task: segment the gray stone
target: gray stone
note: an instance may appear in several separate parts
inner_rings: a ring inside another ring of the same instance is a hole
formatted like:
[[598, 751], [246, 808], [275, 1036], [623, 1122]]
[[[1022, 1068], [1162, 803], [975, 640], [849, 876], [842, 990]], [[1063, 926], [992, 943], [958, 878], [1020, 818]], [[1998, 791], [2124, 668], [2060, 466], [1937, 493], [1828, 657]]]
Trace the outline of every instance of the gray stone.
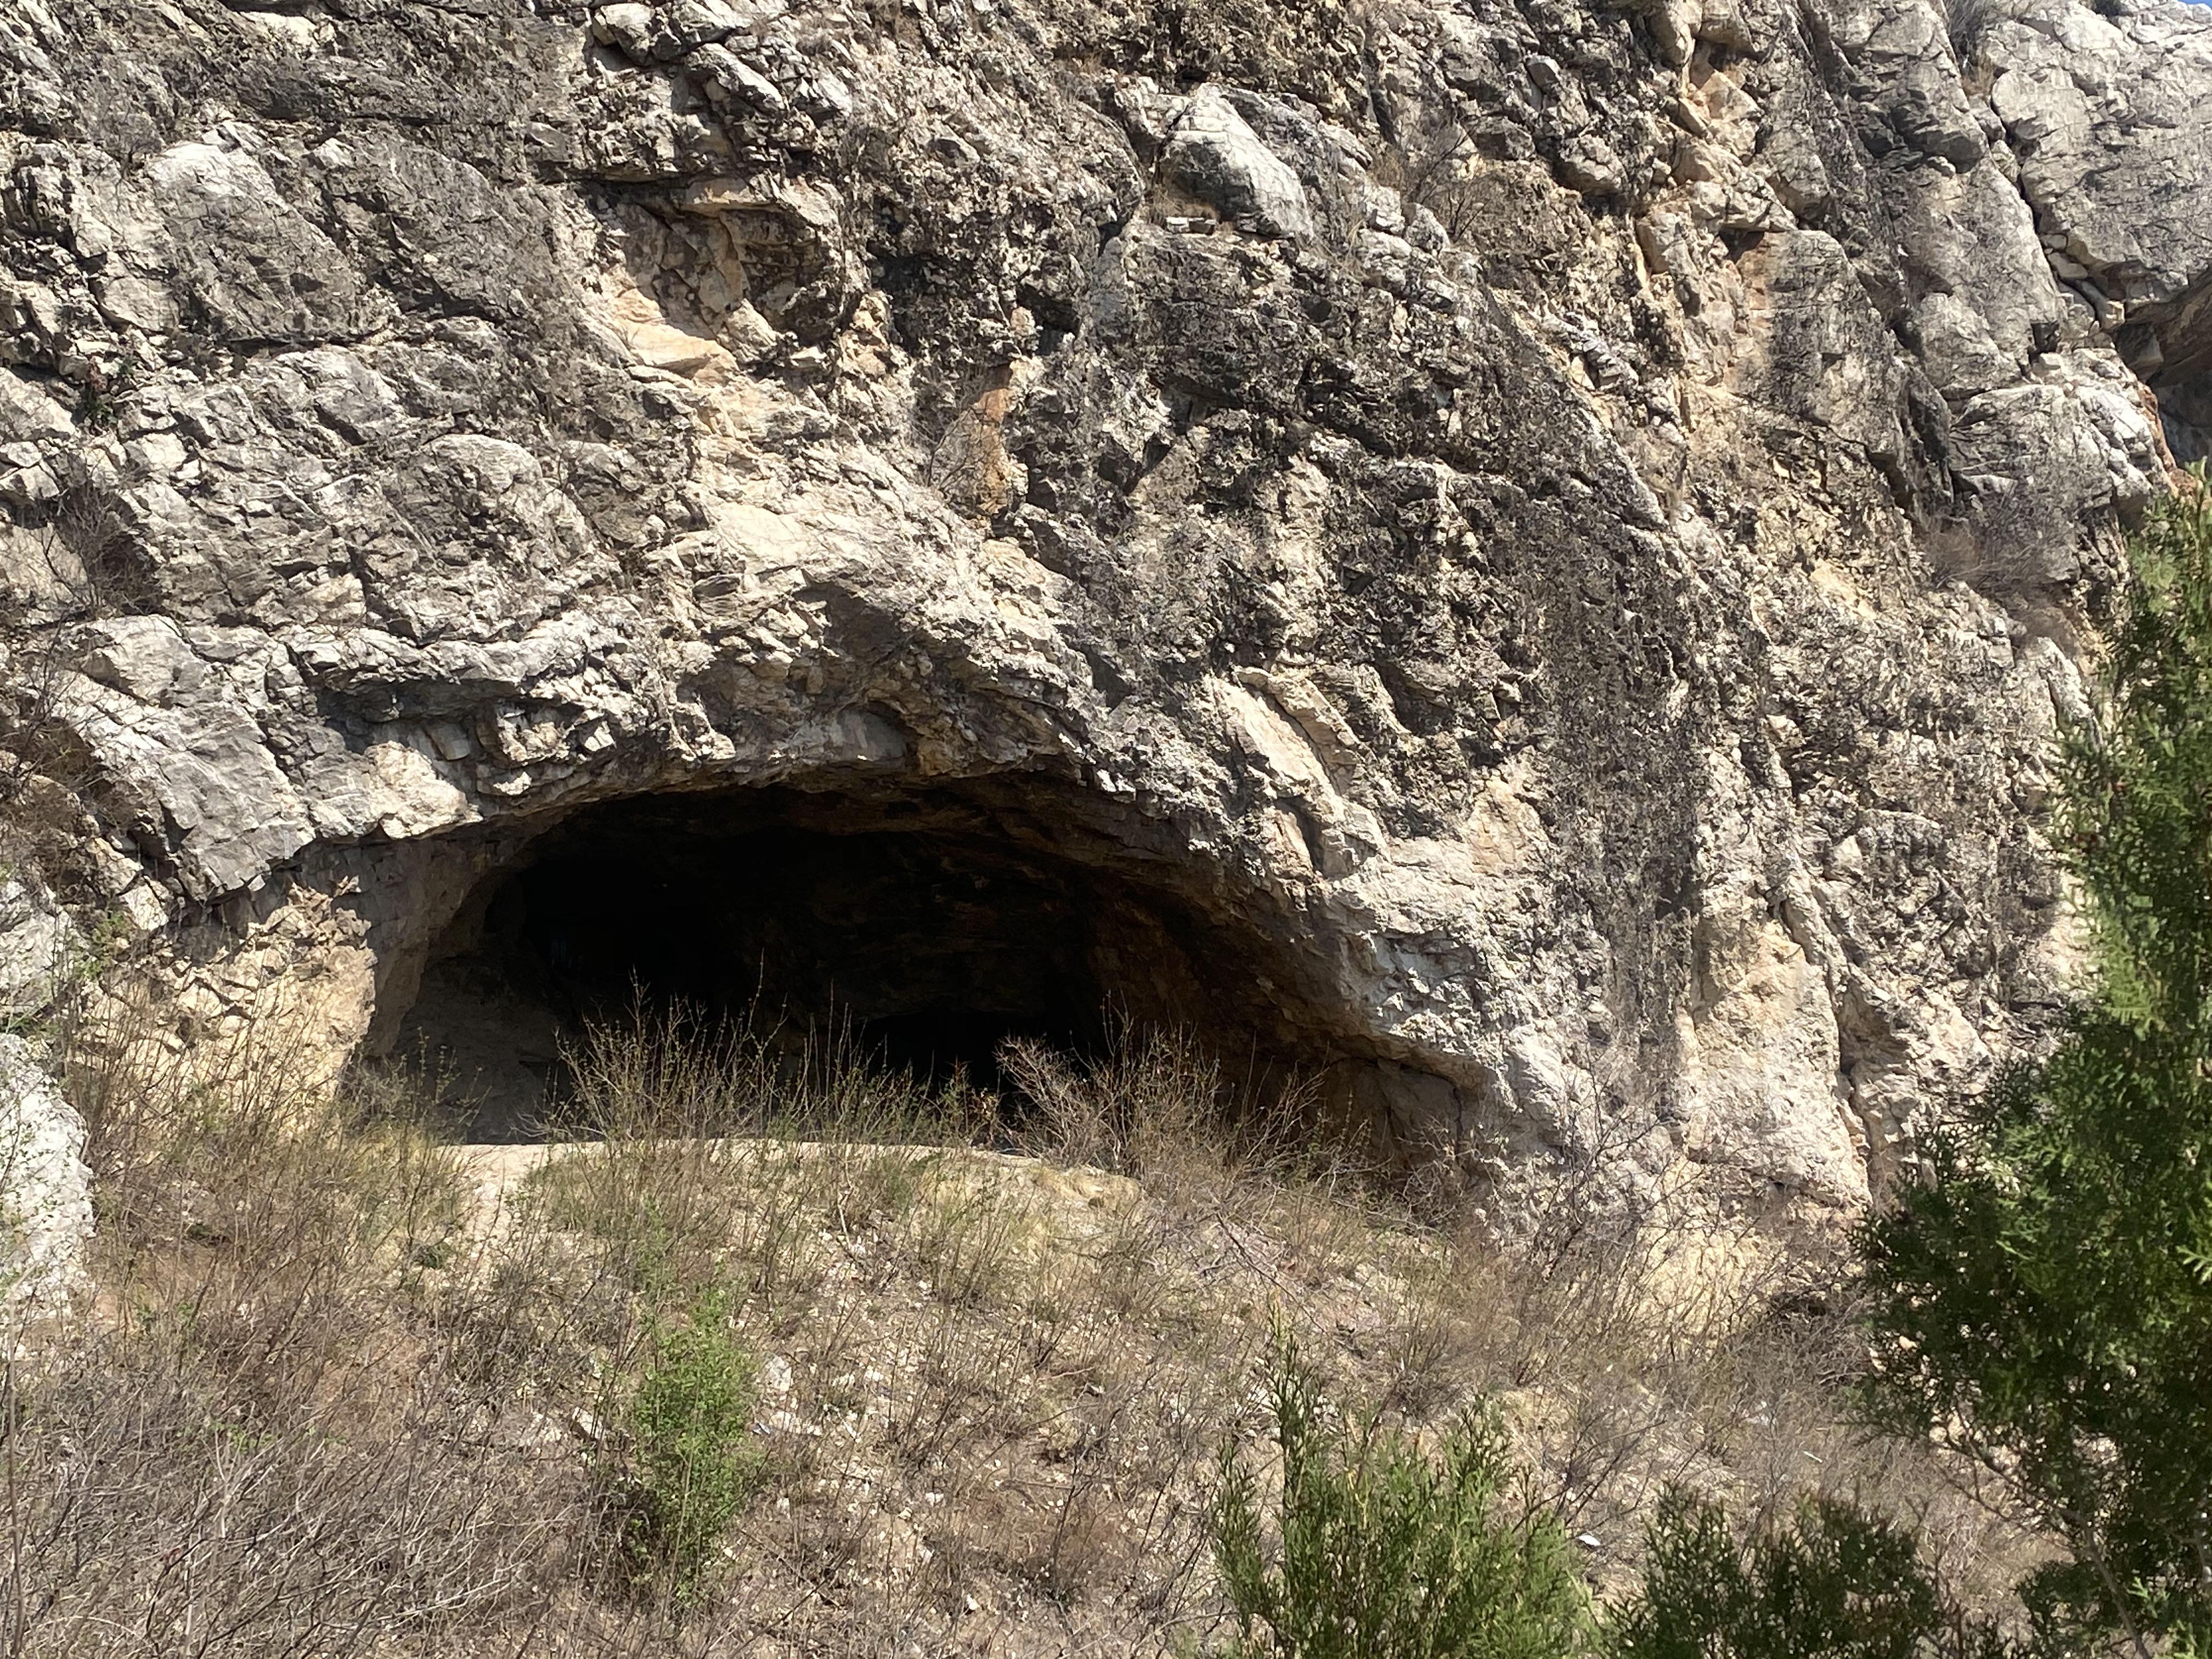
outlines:
[[301, 342], [351, 336], [366, 331], [374, 314], [355, 270], [326, 234], [302, 216], [280, 193], [266, 171], [229, 133], [173, 145], [149, 161], [143, 173], [149, 200], [161, 217], [163, 247], [159, 241], [131, 240], [124, 244], [130, 258], [167, 265], [184, 299], [211, 319], [221, 338], [243, 343], [270, 341]]
[[0, 1034], [0, 1312], [8, 1321], [5, 1339], [12, 1348], [25, 1321], [64, 1310], [81, 1285], [94, 1224], [89, 1173], [83, 1162], [83, 1121], [64, 1101], [30, 1044], [21, 1036]]
[[1299, 237], [1311, 234], [1313, 223], [1305, 193], [1296, 172], [1260, 140], [1218, 87], [1201, 87], [1171, 119], [1164, 160], [1170, 174], [1199, 199], [1213, 206], [1241, 227], [1266, 237]]
[[0, 880], [0, 1014], [13, 1018], [32, 1018], [46, 1011], [66, 993], [72, 975], [84, 955], [82, 937], [67, 913], [35, 876], [10, 870]]
[[40, 388], [13, 373], [0, 372], [0, 442], [15, 443], [70, 436], [73, 424], [68, 413]]
[[[1345, 41], [1259, 8], [1249, 33], [1148, 57], [1158, 33], [1071, 0], [899, 10], [715, 0], [460, 12], [399, 0], [283, 37], [141, 33], [93, 11], [76, 33], [0, 32], [40, 85], [194, 87], [192, 104], [36, 94], [39, 126], [0, 121], [0, 575], [24, 624], [6, 676], [67, 741], [47, 782], [89, 813], [71, 884], [28, 863], [0, 902], [14, 1007], [33, 1013], [98, 909], [149, 930], [148, 963], [207, 1012], [252, 1014], [271, 986], [313, 987], [332, 1052], [443, 1030], [523, 1110], [562, 1036], [553, 1004], [496, 963], [495, 895], [611, 812], [641, 814], [624, 854], [655, 867], [723, 809], [809, 857], [933, 848], [774, 914], [904, 1018], [982, 969], [942, 949], [964, 927], [1019, 963], [1064, 944], [1115, 997], [1328, 1074], [1395, 1136], [1484, 1176], [1578, 1157], [1644, 1182], [1689, 1158], [1714, 1177], [1850, 1205], [1909, 1165], [1916, 1121], [2045, 1035], [2070, 965], [2043, 823], [2053, 736], [2084, 704], [2063, 623], [2139, 508], [2212, 416], [2204, 377], [2206, 21], [2159, 0], [2106, 19], [2075, 0], [2025, 0], [1964, 68], [1927, 0], [1662, 1], [1638, 9], [1413, 0]], [[732, 938], [775, 906], [700, 904]], [[726, 851], [668, 876], [719, 893]], [[899, 947], [865, 961], [872, 915]]]
[[2152, 0], [2111, 15], [2061, 0], [2028, 0], [1992, 33], [1988, 55], [2002, 69], [1989, 96], [2019, 159], [2020, 186], [2056, 255], [2087, 276], [2083, 289], [2104, 325], [2126, 329], [2118, 343], [2166, 398], [2185, 453], [2203, 453], [2207, 373], [2212, 370], [2212, 316], [2203, 299], [2212, 271], [2212, 113], [2203, 91], [2212, 73], [2212, 13], [2174, 0]]

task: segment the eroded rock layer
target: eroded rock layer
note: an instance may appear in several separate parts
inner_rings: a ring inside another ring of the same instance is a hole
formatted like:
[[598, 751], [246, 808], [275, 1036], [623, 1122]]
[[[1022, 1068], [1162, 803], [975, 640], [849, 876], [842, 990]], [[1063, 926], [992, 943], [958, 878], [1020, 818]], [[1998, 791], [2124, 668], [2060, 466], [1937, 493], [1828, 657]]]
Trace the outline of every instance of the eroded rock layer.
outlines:
[[[538, 1064], [582, 939], [615, 939], [635, 871], [642, 939], [678, 927], [664, 892], [698, 871], [700, 951], [776, 953], [781, 983], [865, 982], [868, 1019], [1025, 1022], [1090, 994], [1309, 1065], [1402, 1139], [1484, 1164], [1580, 1149], [1652, 1172], [1686, 1157], [1844, 1203], [1887, 1176], [1917, 1109], [1978, 1080], [2052, 1007], [2064, 966], [2059, 882], [2036, 828], [2056, 723], [2076, 703], [2080, 605], [2172, 461], [2205, 446], [2212, 15], [2158, 0], [1936, 7], [1928, 0], [1663, 0], [1641, 11], [1544, 0], [627, 0], [588, 9], [507, 0], [16, 0], [0, 27], [0, 461], [12, 688], [5, 967], [18, 1008], [51, 998], [57, 966], [136, 950], [214, 1025], [304, 997], [333, 1053], [467, 1025], [493, 1072]], [[883, 936], [952, 940], [928, 975], [884, 969]], [[598, 811], [678, 828], [578, 853]], [[596, 885], [573, 915], [553, 873]]]

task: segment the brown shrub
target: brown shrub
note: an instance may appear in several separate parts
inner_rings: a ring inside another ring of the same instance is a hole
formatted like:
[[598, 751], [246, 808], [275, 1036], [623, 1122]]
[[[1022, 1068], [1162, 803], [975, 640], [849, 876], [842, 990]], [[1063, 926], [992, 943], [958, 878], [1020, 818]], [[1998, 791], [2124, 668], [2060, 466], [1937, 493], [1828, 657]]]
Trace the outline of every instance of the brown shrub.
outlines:
[[[1924, 1450], [1868, 1444], [1851, 1427], [1838, 1392], [1862, 1363], [1832, 1261], [1770, 1215], [1731, 1215], [1691, 1192], [1501, 1237], [1408, 1203], [1283, 1127], [1297, 1119], [1231, 1087], [1188, 1043], [1152, 1038], [1088, 1062], [1025, 1049], [1008, 1060], [1038, 1113], [1021, 1131], [1045, 1163], [963, 1144], [1000, 1121], [984, 1103], [667, 1018], [599, 1034], [571, 1061], [570, 1139], [532, 1149], [440, 1146], [401, 1094], [328, 1091], [272, 1033], [188, 1055], [143, 1030], [81, 1031], [69, 1086], [90, 1121], [101, 1197], [98, 1296], [82, 1320], [17, 1354], [8, 1377], [9, 1579], [0, 1613], [27, 1654], [390, 1655], [952, 1651], [1153, 1653], [1204, 1636], [1218, 1613], [1205, 1519], [1218, 1447], [1260, 1428], [1254, 1368], [1274, 1327], [1290, 1326], [1346, 1405], [1427, 1432], [1484, 1396], [1514, 1425], [1534, 1495], [1594, 1537], [1592, 1573], [1608, 1583], [1633, 1569], [1639, 1519], [1665, 1483], [1681, 1480], [1753, 1516], [1785, 1514], [1804, 1491], [1853, 1492], [1919, 1518], [1965, 1583], [2008, 1583], [2025, 1541]], [[756, 1423], [769, 1485], [710, 1561], [710, 1592], [691, 1607], [608, 1594], [599, 1469], [620, 1462], [625, 1407], [660, 1321], [718, 1293], [761, 1363]]]

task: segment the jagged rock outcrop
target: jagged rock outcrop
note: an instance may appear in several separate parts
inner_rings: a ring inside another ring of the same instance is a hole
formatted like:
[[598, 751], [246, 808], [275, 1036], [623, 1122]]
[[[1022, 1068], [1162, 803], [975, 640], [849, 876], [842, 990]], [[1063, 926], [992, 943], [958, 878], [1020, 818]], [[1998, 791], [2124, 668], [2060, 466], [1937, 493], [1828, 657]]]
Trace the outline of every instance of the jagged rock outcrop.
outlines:
[[2165, 485], [2160, 406], [2194, 453], [2208, 26], [2180, 4], [2028, 0], [1960, 39], [1928, 0], [1664, 0], [1642, 13], [1533, 0], [632, 0], [602, 5], [23, 2], [0, 27], [0, 454], [23, 914], [139, 948], [211, 1023], [307, 1000], [329, 1047], [385, 1046], [498, 928], [492, 889], [590, 806], [663, 793], [781, 787], [776, 835], [928, 831], [963, 872], [1016, 848], [1038, 916], [1112, 887], [1118, 932], [1091, 941], [1097, 985], [1164, 1017], [1211, 986], [1235, 1029], [1470, 1165], [1577, 1147], [1651, 1173], [1687, 1157], [1839, 1203], [1883, 1176], [1916, 1111], [1978, 1079], [2055, 1006], [2064, 964], [2059, 884], [2036, 828], [2055, 723], [2081, 695], [2069, 649], [2120, 523]]
[[2212, 16], [2197, 8], [2113, 9], [2110, 16], [2086, 8], [2033, 7], [1991, 21], [1977, 45], [1996, 75], [1988, 95], [2019, 163], [2018, 188], [2033, 209], [2051, 267], [2068, 295], [2088, 306], [2134, 370], [2160, 392], [2177, 453], [2190, 460], [2205, 454], [2212, 411], [2204, 378], [2212, 369], [2212, 319], [2203, 292], [2212, 258], [2212, 134], [2201, 108], [2203, 88], [2212, 74]]

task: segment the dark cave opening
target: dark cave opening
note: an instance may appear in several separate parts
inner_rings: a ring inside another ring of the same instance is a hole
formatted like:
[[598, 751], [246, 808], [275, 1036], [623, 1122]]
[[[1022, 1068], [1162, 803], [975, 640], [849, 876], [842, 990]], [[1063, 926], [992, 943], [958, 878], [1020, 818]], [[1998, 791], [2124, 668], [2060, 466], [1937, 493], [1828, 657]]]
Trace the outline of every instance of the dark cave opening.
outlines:
[[1115, 1026], [1171, 1026], [1190, 1032], [1232, 1066], [1273, 1068], [1304, 1048], [1285, 974], [1265, 971], [1272, 951], [1258, 929], [1192, 890], [1188, 868], [1134, 850], [1056, 807], [1048, 793], [976, 787], [870, 798], [780, 788], [641, 796], [592, 805], [548, 828], [478, 881], [433, 948], [392, 1052], [441, 1077], [469, 1112], [472, 1139], [527, 1136], [561, 1094], [562, 1051], [591, 1022], [677, 1005], [798, 1039], [841, 1036], [847, 1051], [944, 1083], [957, 1068], [981, 1087], [1000, 1087], [998, 1048], [1008, 1037], [1030, 1037], [1078, 1054], [1098, 1051]]
[[936, 1076], [955, 1063], [985, 1070], [1000, 1039], [1024, 1035], [1075, 1046], [1090, 1040], [1105, 996], [1091, 970], [1081, 896], [1065, 881], [960, 840], [872, 831], [831, 837], [770, 827], [709, 838], [680, 834], [646, 838], [601, 830], [598, 842], [550, 855], [505, 883], [488, 910], [487, 927], [560, 1014], [576, 1018], [617, 1014], [636, 997], [805, 1024], [850, 1019], [866, 1047]]

